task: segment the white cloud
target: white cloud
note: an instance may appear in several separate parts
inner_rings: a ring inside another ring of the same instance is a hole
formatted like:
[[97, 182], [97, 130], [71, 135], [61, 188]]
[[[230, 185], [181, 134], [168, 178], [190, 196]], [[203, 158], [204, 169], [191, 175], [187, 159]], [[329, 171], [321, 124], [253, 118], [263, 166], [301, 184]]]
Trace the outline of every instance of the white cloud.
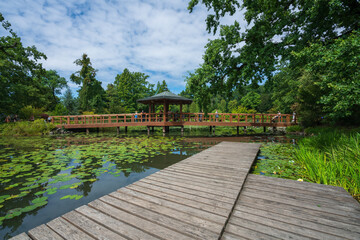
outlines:
[[57, 0], [17, 0], [0, 2], [0, 7], [5, 18], [12, 24], [12, 28], [18, 33], [25, 45], [34, 45], [42, 52], [46, 54], [48, 58], [44, 63], [44, 68], [57, 70], [60, 74], [69, 80], [69, 76], [79, 69], [73, 62], [83, 54], [87, 53], [91, 60], [94, 68], [98, 69], [98, 79], [102, 82], [104, 87], [113, 82], [116, 74], [121, 73], [124, 68], [134, 71], [144, 72], [150, 76], [149, 81], [155, 83], [162, 80], [166, 80], [171, 90], [179, 93], [185, 86], [184, 77], [188, 71], [192, 71], [201, 64], [205, 46], [208, 38], [215, 38], [206, 32], [205, 22], [207, 11], [202, 7], [197, 7], [192, 14], [188, 13], [186, 0], [158, 1], [122, 0], [124, 1], [82, 0], [61, 1]]

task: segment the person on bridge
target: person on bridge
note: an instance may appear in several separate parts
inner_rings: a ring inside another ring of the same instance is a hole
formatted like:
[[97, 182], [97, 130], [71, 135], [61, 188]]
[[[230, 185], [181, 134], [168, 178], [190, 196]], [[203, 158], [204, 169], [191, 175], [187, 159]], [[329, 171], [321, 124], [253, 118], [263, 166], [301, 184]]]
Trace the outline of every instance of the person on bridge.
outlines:
[[216, 122], [218, 122], [219, 115], [217, 109], [216, 111], [215, 114], [216, 112], [215, 119], [216, 117]]
[[137, 122], [138, 114], [136, 110], [134, 117], [135, 118], [135, 122]]

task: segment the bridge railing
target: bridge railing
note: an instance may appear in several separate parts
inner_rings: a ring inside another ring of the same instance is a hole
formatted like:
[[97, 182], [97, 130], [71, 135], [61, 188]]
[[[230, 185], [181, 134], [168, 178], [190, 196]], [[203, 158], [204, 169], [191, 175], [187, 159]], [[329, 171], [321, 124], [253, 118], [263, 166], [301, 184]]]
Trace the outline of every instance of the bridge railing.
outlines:
[[210, 122], [233, 123], [296, 123], [296, 121], [291, 114], [248, 114], [226, 113], [210, 113], [206, 114], [202, 113], [172, 113], [170, 112], [165, 115], [162, 113], [140, 113], [136, 114], [132, 113], [126, 114], [79, 115], [59, 116], [51, 116], [51, 120], [55, 125], [92, 124], [106, 124], [129, 123], [152, 122]]

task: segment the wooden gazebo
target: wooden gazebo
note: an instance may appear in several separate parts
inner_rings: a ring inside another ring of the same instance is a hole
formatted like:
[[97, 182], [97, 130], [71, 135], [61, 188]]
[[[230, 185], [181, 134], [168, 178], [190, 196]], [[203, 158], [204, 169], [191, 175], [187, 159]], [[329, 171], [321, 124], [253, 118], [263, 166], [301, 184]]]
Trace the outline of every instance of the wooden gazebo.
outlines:
[[153, 96], [137, 100], [137, 102], [149, 105], [149, 115], [153, 114], [152, 113], [152, 109], [154, 109], [154, 105], [162, 105], [164, 106], [162, 123], [163, 121], [165, 124], [168, 120], [167, 118], [169, 110], [169, 105], [180, 105], [180, 116], [182, 116], [182, 108], [183, 104], [190, 104], [194, 101], [192, 100], [175, 94], [169, 91], [165, 91], [163, 92]]

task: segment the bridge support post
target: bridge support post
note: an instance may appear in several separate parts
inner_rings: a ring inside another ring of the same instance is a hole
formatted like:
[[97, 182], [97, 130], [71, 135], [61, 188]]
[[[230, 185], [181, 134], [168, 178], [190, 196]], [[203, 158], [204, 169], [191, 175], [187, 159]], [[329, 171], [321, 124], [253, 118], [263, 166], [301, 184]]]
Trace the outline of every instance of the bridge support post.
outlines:
[[120, 131], [120, 127], [117, 127], [117, 135], [119, 135]]
[[266, 131], [266, 126], [264, 126], [263, 128], [264, 134]]
[[247, 133], [247, 128], [248, 127], [244, 126], [244, 133]]
[[166, 133], [166, 126], [163, 126], [163, 133]]
[[211, 133], [215, 133], [215, 127], [217, 126], [213, 126], [213, 132]]
[[210, 134], [212, 131], [212, 126], [210, 126], [209, 128]]
[[239, 134], [239, 126], [237, 126], [237, 137]]
[[89, 132], [89, 128], [86, 128], [86, 133], [88, 136]]
[[97, 128], [97, 133], [99, 133], [99, 128]]
[[125, 133], [127, 133], [127, 126], [125, 126]]
[[148, 126], [147, 129], [147, 133], [149, 137], [150, 134], [150, 127]]
[[154, 125], [152, 128], [152, 132], [154, 132]]
[[183, 134], [184, 130], [184, 126], [181, 126], [181, 131]]

